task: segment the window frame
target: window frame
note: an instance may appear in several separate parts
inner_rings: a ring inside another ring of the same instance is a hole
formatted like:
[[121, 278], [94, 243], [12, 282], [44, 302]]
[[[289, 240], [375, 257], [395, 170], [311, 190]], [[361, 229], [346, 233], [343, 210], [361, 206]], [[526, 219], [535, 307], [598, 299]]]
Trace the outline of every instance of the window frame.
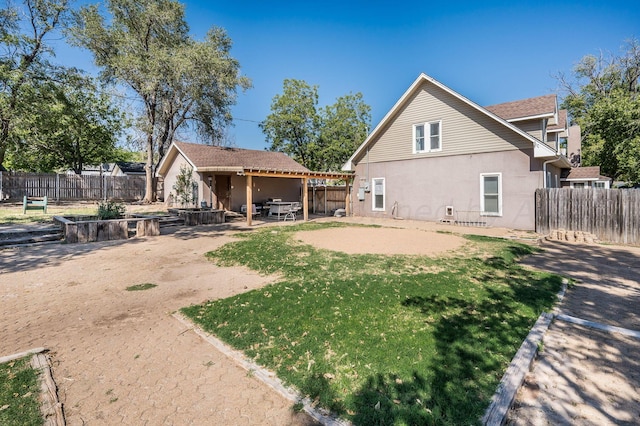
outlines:
[[[503, 217], [503, 202], [502, 179], [502, 172], [494, 172], [490, 173], [480, 173], [480, 196], [481, 216], [486, 216]], [[485, 177], [498, 177], [498, 212], [487, 212], [485, 205]]]
[[[435, 120], [418, 123], [413, 124], [412, 129], [413, 129], [412, 134], [413, 137], [412, 142], [412, 149], [414, 154], [416, 154], [442, 151], [442, 119], [438, 120]], [[434, 135], [431, 134], [431, 124], [438, 124], [438, 148], [434, 149], [431, 148], [431, 139]], [[424, 128], [423, 138], [424, 150], [419, 150], [417, 145], [417, 128], [421, 126]]]
[[[372, 197], [372, 211], [385, 211], [386, 207], [386, 180], [383, 176], [378, 178], [372, 178], [371, 183], [372, 193], [371, 191]], [[376, 181], [382, 181], [382, 207], [380, 208], [376, 207]]]

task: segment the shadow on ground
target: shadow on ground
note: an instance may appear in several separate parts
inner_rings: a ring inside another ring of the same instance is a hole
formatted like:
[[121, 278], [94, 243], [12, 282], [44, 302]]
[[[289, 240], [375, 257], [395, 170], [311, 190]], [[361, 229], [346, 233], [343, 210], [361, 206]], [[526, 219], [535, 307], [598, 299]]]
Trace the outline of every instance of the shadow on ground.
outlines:
[[562, 310], [566, 314], [593, 321], [640, 331], [640, 249], [632, 247], [566, 244], [555, 242], [544, 242], [543, 252], [525, 259], [522, 263], [532, 266], [538, 269], [556, 273], [575, 280], [575, 285], [570, 288], [562, 305]]
[[[0, 277], [2, 273], [16, 272], [44, 266], [55, 266], [66, 260], [87, 255], [100, 250], [106, 250], [123, 245], [144, 245], [155, 237], [134, 238], [120, 240], [84, 243], [70, 244], [63, 243], [57, 244], [37, 244], [28, 246], [9, 248], [0, 250]], [[161, 236], [167, 236], [183, 240], [199, 238], [214, 238], [223, 236], [231, 232], [247, 232], [253, 230], [242, 223], [235, 222], [216, 225], [184, 226], [169, 227], [161, 229]]]
[[[520, 391], [515, 405], [509, 417], [509, 425], [546, 424], [640, 424], [640, 361], [637, 355], [640, 351], [640, 340], [617, 333], [610, 333], [556, 320], [545, 335], [544, 348]], [[543, 242], [543, 252], [525, 259], [523, 263], [542, 270], [558, 273], [574, 280], [559, 308], [562, 313], [600, 323], [640, 331], [640, 249], [636, 247], [570, 244], [557, 242]]]

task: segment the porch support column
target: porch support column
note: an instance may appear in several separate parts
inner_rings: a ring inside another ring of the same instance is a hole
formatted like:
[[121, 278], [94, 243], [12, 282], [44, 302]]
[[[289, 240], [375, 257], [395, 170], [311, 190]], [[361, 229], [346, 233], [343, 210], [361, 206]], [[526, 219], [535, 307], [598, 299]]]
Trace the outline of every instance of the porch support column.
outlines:
[[346, 182], [346, 186], [345, 195], [346, 193], [345, 200], [345, 213], [346, 217], [351, 215], [351, 211], [350, 200], [351, 199], [350, 192], [350, 179], [348, 176], [345, 180]]
[[303, 176], [302, 180], [303, 192], [303, 219], [305, 222], [308, 221], [308, 178]]
[[252, 226], [252, 203], [253, 205], [252, 198], [252, 175], [246, 175], [246, 210], [247, 226]]

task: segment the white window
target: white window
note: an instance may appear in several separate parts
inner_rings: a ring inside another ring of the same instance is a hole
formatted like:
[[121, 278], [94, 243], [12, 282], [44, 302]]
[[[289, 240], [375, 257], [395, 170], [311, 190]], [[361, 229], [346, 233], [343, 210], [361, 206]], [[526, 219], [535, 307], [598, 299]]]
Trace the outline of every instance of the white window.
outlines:
[[372, 211], [385, 211], [385, 178], [373, 178], [372, 181], [373, 192], [372, 203]]
[[481, 195], [481, 214], [487, 216], [502, 216], [502, 198], [501, 173], [484, 173], [480, 175]]
[[603, 181], [597, 181], [593, 182], [593, 187], [596, 188], [604, 189], [605, 187], [605, 182]]
[[442, 121], [434, 121], [430, 122], [417, 124], [413, 126], [414, 145], [413, 143], [413, 152], [418, 153], [438, 151], [442, 149], [441, 145]]

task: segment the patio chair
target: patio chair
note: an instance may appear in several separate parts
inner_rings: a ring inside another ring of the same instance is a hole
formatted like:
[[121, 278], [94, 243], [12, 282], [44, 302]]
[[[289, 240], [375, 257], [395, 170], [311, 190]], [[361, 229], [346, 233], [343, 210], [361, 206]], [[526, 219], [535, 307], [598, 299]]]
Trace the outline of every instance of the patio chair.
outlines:
[[[252, 203], [251, 208], [251, 213], [252, 217], [256, 217], [261, 214], [260, 213], [257, 209], [256, 205]], [[245, 214], [246, 216], [248, 213], [246, 204], [243, 204], [241, 207], [241, 213]]]
[[300, 210], [300, 203], [292, 203], [291, 207], [289, 209], [286, 214], [284, 218], [284, 221], [290, 220], [295, 221], [297, 212]]

